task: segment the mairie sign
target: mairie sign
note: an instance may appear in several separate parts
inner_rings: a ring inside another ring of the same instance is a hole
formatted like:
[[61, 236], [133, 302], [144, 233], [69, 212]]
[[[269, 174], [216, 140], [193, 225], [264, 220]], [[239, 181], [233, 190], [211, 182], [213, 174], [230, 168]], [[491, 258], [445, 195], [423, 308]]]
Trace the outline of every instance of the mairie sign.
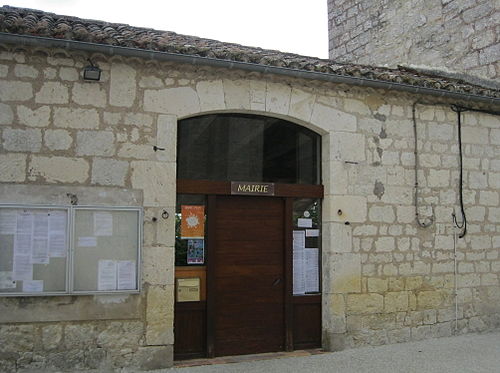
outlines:
[[237, 182], [233, 181], [231, 184], [231, 195], [252, 195], [256, 196], [260, 195], [273, 196], [274, 194], [274, 183], [245, 182]]

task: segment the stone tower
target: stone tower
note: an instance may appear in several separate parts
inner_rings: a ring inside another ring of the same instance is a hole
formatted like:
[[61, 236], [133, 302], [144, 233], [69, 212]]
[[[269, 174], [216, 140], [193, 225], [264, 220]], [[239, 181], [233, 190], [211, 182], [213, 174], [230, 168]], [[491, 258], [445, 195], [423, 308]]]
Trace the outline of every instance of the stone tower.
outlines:
[[485, 79], [500, 81], [500, 5], [499, 0], [328, 0], [329, 30], [329, 58], [342, 62], [389, 66], [408, 65], [466, 74]]

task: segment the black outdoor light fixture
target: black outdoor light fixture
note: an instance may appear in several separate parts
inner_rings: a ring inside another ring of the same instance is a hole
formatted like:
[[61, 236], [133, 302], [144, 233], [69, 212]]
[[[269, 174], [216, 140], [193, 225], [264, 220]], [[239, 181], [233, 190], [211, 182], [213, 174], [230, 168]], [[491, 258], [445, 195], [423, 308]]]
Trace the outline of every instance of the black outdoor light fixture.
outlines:
[[101, 73], [101, 69], [93, 64], [91, 60], [89, 58], [88, 60], [90, 64], [90, 65], [85, 67], [83, 73], [83, 78], [84, 80], [95, 81], [99, 81], [100, 79]]

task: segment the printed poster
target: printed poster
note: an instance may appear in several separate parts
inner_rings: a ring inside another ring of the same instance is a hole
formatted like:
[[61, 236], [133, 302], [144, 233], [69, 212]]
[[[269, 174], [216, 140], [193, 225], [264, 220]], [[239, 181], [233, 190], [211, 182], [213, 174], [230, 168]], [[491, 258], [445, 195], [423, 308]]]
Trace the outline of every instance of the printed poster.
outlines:
[[204, 205], [181, 205], [181, 239], [204, 239]]
[[188, 241], [187, 252], [187, 264], [204, 264], [204, 240], [200, 239], [189, 239]]

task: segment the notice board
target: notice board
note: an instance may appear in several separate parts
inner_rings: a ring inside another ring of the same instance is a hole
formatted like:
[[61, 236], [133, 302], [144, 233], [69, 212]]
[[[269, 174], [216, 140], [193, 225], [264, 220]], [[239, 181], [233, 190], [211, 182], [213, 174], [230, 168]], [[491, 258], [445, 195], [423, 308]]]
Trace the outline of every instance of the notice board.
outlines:
[[59, 295], [79, 293], [130, 292], [139, 291], [140, 279], [140, 249], [142, 237], [142, 209], [133, 207], [122, 208], [114, 207], [54, 206], [17, 205], [0, 205], [0, 296]]

